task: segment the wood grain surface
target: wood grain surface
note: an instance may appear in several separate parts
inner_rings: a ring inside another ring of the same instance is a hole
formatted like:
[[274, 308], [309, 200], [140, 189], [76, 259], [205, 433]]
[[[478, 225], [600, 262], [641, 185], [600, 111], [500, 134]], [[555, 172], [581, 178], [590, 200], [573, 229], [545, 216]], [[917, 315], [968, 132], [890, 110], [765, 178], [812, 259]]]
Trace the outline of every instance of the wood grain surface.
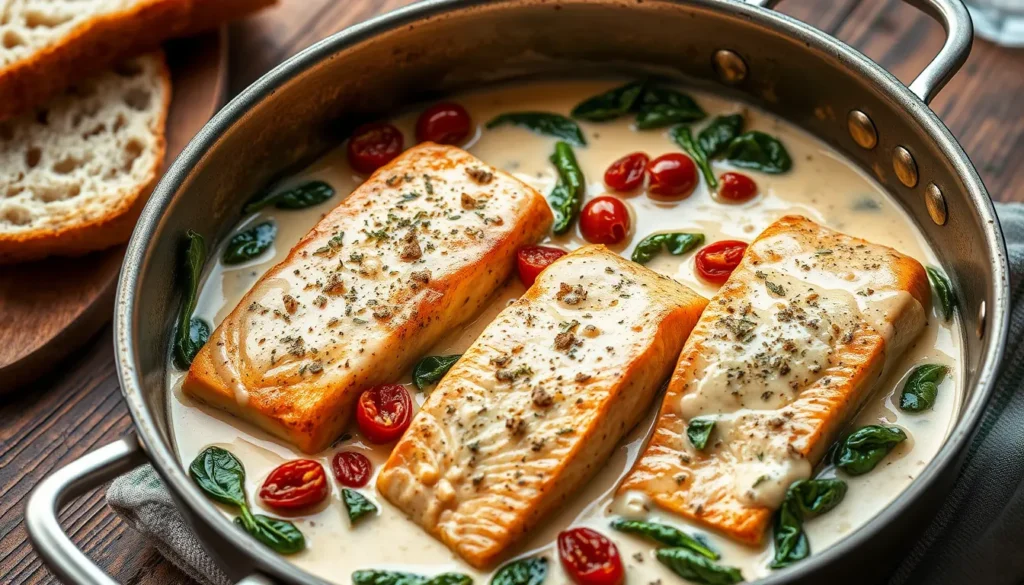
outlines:
[[[85, 343], [111, 318], [114, 293], [125, 247], [118, 247], [75, 258], [53, 258], [3, 268], [0, 272], [0, 341], [0, 394], [23, 387], [47, 371]], [[166, 137], [167, 144], [165, 164], [173, 160], [224, 102], [227, 92], [227, 31], [223, 30], [169, 43], [166, 49], [173, 87], [173, 98], [168, 114]], [[54, 275], [60, 275], [60, 286], [54, 286]]]
[[[0, 552], [0, 582], [7, 584], [41, 583], [53, 580], [27, 542], [22, 522], [23, 505], [31, 487], [57, 466], [131, 431], [131, 423], [121, 400], [113, 364], [110, 327], [106, 328], [72, 358], [53, 366], [50, 376], [0, 401]], [[978, 39], [967, 64], [932, 105], [970, 154], [995, 199], [1024, 201], [1024, 115], [1024, 50], [1009, 50]], [[883, 65], [904, 82], [909, 82], [942, 44], [942, 29], [934, 22], [897, 0], [784, 0], [780, 10], [840, 37]], [[348, 25], [409, 2], [398, 0], [282, 0], [278, 6], [231, 26], [230, 92], [237, 93], [271, 67], [311, 43]], [[103, 489], [70, 505], [62, 515], [63, 524], [86, 553], [121, 583], [189, 584], [187, 577], [161, 558], [154, 548], [116, 518], [103, 502]]]

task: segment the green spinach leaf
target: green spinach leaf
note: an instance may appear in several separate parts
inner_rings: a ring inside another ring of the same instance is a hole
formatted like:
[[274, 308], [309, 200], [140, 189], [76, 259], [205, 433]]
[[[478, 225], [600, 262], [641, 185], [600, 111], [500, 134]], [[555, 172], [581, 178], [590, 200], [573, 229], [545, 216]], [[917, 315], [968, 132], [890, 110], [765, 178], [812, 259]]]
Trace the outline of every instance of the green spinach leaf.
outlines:
[[544, 557], [532, 557], [513, 561], [500, 568], [491, 580], [489, 585], [540, 585], [545, 579], [548, 568], [548, 560]]
[[692, 250], [704, 242], [704, 235], [699, 233], [691, 233], [676, 232], [672, 233], [651, 234], [640, 241], [634, 249], [631, 260], [644, 265], [651, 260], [664, 249], [673, 255], [679, 256]]
[[187, 369], [198, 352], [208, 339], [210, 330], [209, 325], [199, 319], [194, 320], [192, 316], [196, 306], [201, 274], [206, 258], [206, 250], [203, 236], [191, 230], [187, 230], [183, 250], [182, 272], [184, 276], [182, 284], [183, 299], [178, 319], [174, 348], [174, 355], [177, 365], [183, 369]]
[[775, 546], [774, 558], [770, 568], [783, 568], [810, 555], [810, 546], [802, 527], [803, 522], [807, 519], [819, 516], [835, 508], [843, 499], [847, 491], [847, 485], [844, 481], [836, 479], [813, 479], [797, 481], [788, 488], [783, 504], [777, 512], [774, 520], [773, 535]]
[[909, 412], [920, 412], [930, 409], [933, 405], [937, 396], [938, 386], [944, 379], [948, 371], [947, 367], [943, 365], [926, 364], [916, 367], [911, 373], [903, 387], [900, 398], [900, 409]]
[[749, 131], [740, 135], [731, 141], [725, 151], [725, 157], [734, 166], [750, 169], [772, 174], [779, 174], [789, 171], [792, 166], [792, 161], [784, 146], [778, 139], [759, 131]]
[[655, 85], [646, 88], [635, 107], [638, 111], [636, 125], [638, 129], [648, 129], [659, 128], [681, 123], [698, 121], [705, 118], [706, 114], [690, 96], [675, 90]]
[[571, 228], [579, 213], [585, 193], [586, 185], [582, 171], [576, 159], [571, 146], [565, 142], [560, 141], [555, 144], [555, 150], [550, 159], [558, 171], [559, 179], [548, 198], [554, 214], [553, 233], [558, 234], [564, 234]]
[[279, 209], [301, 209], [322, 203], [334, 195], [335, 191], [330, 185], [322, 181], [312, 181], [293, 188], [264, 196], [256, 199], [245, 206], [244, 213], [251, 213], [274, 204]]
[[440, 574], [430, 578], [414, 574], [401, 572], [380, 570], [357, 570], [352, 575], [353, 585], [472, 585], [472, 579], [465, 574], [449, 572]]
[[612, 120], [635, 111], [635, 107], [645, 87], [645, 83], [641, 81], [635, 81], [613, 89], [585, 100], [573, 108], [571, 116], [575, 118], [596, 122]]
[[232, 454], [226, 450], [218, 447], [208, 447], [195, 458], [190, 465], [189, 472], [194, 482], [211, 498], [219, 502], [241, 508], [246, 507], [244, 488], [245, 472], [242, 463]]
[[689, 421], [686, 431], [688, 439], [696, 449], [701, 450], [705, 448], [710, 435], [714, 428], [716, 422], [714, 417], [694, 417]]
[[427, 578], [419, 575], [394, 571], [378, 570], [358, 570], [352, 573], [352, 579], [353, 585], [423, 585]]
[[682, 578], [697, 583], [708, 585], [730, 585], [744, 581], [740, 570], [732, 567], [721, 566], [705, 556], [701, 556], [686, 548], [663, 548], [656, 551], [657, 559]]
[[724, 153], [730, 142], [740, 134], [744, 121], [741, 114], [733, 114], [735, 115], [719, 116], [713, 119], [710, 124], [700, 131], [697, 137], [697, 144], [708, 159], [713, 158]]
[[576, 122], [569, 118], [558, 114], [542, 112], [513, 112], [500, 115], [486, 123], [486, 128], [493, 128], [504, 125], [512, 125], [519, 126], [540, 134], [551, 136], [578, 146], [586, 146], [586, 140], [581, 130]]
[[223, 263], [228, 264], [238, 264], [252, 259], [258, 256], [268, 249], [273, 243], [278, 229], [273, 222], [267, 221], [236, 234], [231, 238], [223, 254]]
[[713, 170], [707, 157], [704, 152], [693, 137], [689, 128], [685, 126], [677, 126], [671, 129], [670, 134], [671, 139], [685, 151], [694, 161], [702, 173], [711, 190], [716, 190], [718, 186], [718, 182]]
[[283, 555], [292, 554], [302, 551], [305, 547], [304, 535], [289, 521], [273, 518], [259, 514], [251, 514], [246, 507], [242, 507], [242, 516], [235, 518], [235, 523], [243, 528], [252, 536], [276, 552]]
[[424, 387], [439, 382], [453, 365], [457, 362], [462, 354], [455, 354], [444, 356], [426, 356], [419, 361], [414, 368], [413, 373], [413, 382], [419, 390], [423, 390]]
[[837, 467], [852, 475], [861, 475], [873, 470], [880, 461], [900, 443], [906, 440], [907, 436], [903, 430], [893, 426], [869, 425], [861, 428], [852, 433], [840, 442], [832, 460]]
[[350, 521], [353, 525], [364, 516], [375, 513], [379, 510], [370, 500], [357, 491], [349, 488], [342, 488], [342, 499], [347, 511]]
[[680, 530], [669, 525], [653, 522], [637, 520], [616, 519], [611, 523], [611, 527], [616, 530], [627, 533], [640, 535], [668, 546], [686, 548], [712, 560], [718, 560], [720, 555], [695, 538]]
[[943, 316], [946, 321], [950, 320], [953, 314], [956, 304], [956, 297], [949, 281], [945, 275], [936, 268], [932, 267], [927, 267], [926, 272], [934, 292], [938, 300]]

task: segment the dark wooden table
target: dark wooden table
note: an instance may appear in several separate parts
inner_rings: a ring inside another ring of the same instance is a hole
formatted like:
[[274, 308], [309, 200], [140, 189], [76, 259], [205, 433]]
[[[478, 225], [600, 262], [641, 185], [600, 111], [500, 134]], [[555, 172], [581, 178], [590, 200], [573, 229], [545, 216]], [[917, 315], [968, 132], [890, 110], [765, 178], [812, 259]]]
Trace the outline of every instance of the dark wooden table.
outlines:
[[[114, 367], [109, 325], [85, 348], [62, 364], [54, 364], [52, 375], [0, 401], [0, 581], [6, 585], [54, 581], [28, 543], [22, 519], [24, 505], [32, 486], [56, 467], [133, 430], [121, 397]], [[1009, 50], [978, 39], [967, 64], [932, 104], [974, 161], [994, 198], [1005, 201], [1024, 199], [1024, 50]], [[782, 11], [814, 25], [859, 48], [906, 83], [913, 78], [941, 46], [942, 30], [936, 23], [897, 0], [786, 0], [779, 6]], [[231, 27], [231, 93], [238, 92], [282, 60], [314, 42], [349, 25], [404, 4], [409, 0], [282, 0], [278, 6]], [[103, 488], [69, 506], [62, 515], [64, 525], [85, 552], [121, 583], [189, 583], [187, 578], [105, 507]]]

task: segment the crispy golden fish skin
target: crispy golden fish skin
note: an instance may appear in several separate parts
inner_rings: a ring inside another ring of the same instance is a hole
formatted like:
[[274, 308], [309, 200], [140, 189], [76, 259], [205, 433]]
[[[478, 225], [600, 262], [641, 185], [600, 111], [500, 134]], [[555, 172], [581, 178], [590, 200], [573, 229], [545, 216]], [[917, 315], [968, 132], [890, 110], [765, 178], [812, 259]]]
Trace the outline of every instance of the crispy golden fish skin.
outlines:
[[326, 216], [295, 246], [285, 260], [267, 272], [216, 330], [194, 360], [183, 387], [186, 394], [249, 421], [311, 454], [330, 446], [350, 422], [355, 401], [364, 388], [398, 379], [443, 335], [472, 318], [514, 271], [517, 248], [539, 241], [548, 231], [553, 219], [545, 199], [531, 187], [454, 147], [425, 143], [410, 149], [374, 174]]
[[383, 496], [472, 565], [481, 568], [493, 566], [510, 547], [571, 496], [604, 465], [617, 443], [648, 411], [707, 301], [678, 282], [627, 260], [601, 246], [588, 246], [569, 254], [545, 269], [525, 295], [501, 312], [434, 389], [378, 476], [377, 487]]
[[[792, 481], [806, 478], [889, 364], [899, 356], [924, 327], [931, 294], [924, 268], [915, 260], [892, 249], [838, 233], [799, 216], [786, 216], [771, 225], [749, 246], [742, 261], [709, 304], [681, 353], [648, 445], [619, 488], [619, 493], [641, 492], [659, 506], [710, 527], [741, 543], [760, 544], [772, 516]], [[704, 449], [696, 449], [685, 433], [690, 420], [699, 416], [715, 418], [715, 426]]]

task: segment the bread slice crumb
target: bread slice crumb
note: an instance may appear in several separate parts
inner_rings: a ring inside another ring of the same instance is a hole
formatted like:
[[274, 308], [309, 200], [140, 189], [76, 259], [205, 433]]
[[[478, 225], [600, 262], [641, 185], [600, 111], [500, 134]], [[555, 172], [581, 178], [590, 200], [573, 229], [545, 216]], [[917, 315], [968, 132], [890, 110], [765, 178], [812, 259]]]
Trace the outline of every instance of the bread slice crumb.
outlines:
[[132, 59], [75, 85], [34, 112], [0, 123], [0, 264], [31, 260], [53, 255], [76, 256], [122, 243], [128, 239], [138, 216], [161, 171], [165, 152], [165, 127], [171, 94], [170, 78], [162, 51]]

